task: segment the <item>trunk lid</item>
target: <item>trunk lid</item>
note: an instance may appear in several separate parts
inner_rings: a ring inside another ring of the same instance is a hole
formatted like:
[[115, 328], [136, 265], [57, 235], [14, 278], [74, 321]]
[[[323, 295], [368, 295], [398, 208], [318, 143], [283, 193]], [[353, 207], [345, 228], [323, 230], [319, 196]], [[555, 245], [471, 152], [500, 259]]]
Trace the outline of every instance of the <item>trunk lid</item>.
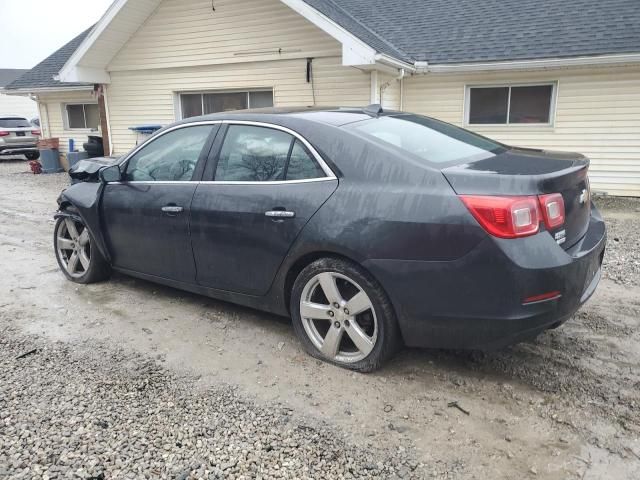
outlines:
[[557, 242], [567, 249], [574, 245], [587, 231], [590, 214], [590, 189], [587, 175], [589, 160], [581, 154], [518, 148], [511, 148], [503, 153], [465, 164], [445, 168], [441, 171], [456, 193], [460, 195], [483, 195], [506, 196], [534, 195], [560, 193], [563, 197], [565, 208], [565, 223], [555, 228], [550, 232]]

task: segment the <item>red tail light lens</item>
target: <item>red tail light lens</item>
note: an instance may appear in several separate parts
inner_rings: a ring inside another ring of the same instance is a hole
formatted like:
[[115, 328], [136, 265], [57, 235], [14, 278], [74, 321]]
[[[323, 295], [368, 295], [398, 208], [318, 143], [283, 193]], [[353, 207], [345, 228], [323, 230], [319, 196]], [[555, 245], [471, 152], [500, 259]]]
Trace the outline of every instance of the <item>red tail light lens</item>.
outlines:
[[10, 135], [10, 132], [6, 131], [0, 130], [0, 137], [6, 136]]
[[39, 130], [32, 130], [31, 133], [32, 135], [39, 136], [41, 135], [41, 131]]
[[461, 199], [474, 217], [487, 232], [499, 238], [514, 238], [523, 237], [535, 234], [539, 231], [539, 205], [538, 198], [534, 196], [505, 197], [462, 195]]
[[558, 193], [542, 195], [538, 197], [541, 205], [542, 215], [547, 229], [552, 229], [564, 224], [565, 220], [565, 207], [562, 195]]

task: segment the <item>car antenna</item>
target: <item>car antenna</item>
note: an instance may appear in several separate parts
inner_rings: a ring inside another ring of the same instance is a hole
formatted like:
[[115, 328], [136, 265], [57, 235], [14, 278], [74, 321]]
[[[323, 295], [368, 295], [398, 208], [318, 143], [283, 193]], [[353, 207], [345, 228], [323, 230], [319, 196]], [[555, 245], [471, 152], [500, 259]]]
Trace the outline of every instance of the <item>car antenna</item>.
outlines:
[[372, 104], [364, 108], [364, 113], [365, 113], [374, 117], [378, 117], [382, 112], [383, 114], [383, 109], [381, 105], [379, 104]]

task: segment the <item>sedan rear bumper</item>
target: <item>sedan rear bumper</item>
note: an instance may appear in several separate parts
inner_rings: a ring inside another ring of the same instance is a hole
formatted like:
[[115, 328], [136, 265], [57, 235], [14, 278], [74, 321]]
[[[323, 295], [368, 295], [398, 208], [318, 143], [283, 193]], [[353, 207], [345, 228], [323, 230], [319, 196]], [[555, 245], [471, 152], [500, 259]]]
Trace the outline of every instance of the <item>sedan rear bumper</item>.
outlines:
[[[463, 258], [447, 262], [433, 262], [390, 260], [370, 260], [363, 263], [383, 285], [394, 305], [406, 345], [419, 347], [488, 349], [499, 348], [534, 337], [546, 329], [554, 328], [569, 319], [594, 292], [601, 278], [601, 267], [606, 241], [605, 224], [594, 206], [587, 232], [579, 242], [565, 252], [546, 231], [531, 237], [514, 240], [503, 240], [489, 237]], [[544, 301], [526, 303], [525, 299], [550, 292], [561, 292], [559, 297]]]

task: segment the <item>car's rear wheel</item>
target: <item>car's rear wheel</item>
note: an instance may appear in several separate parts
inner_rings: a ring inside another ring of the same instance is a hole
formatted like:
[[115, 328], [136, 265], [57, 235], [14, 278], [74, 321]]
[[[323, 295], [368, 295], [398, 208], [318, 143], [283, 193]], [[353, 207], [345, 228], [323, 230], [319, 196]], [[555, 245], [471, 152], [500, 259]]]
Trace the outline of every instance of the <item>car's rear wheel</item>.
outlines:
[[80, 221], [72, 217], [62, 217], [57, 219], [54, 230], [54, 247], [58, 264], [67, 278], [74, 282], [84, 284], [92, 283], [107, 279], [110, 274], [110, 266], [99, 251], [94, 245], [94, 240], [88, 228]]
[[24, 154], [27, 160], [31, 161], [39, 159], [40, 155], [40, 153], [38, 152], [29, 152]]
[[381, 286], [361, 267], [351, 262], [335, 258], [324, 258], [314, 262], [301, 271], [294, 283], [290, 307], [295, 331], [308, 352], [314, 356], [349, 369], [365, 372], [374, 370], [395, 353], [401, 341], [393, 308]]

